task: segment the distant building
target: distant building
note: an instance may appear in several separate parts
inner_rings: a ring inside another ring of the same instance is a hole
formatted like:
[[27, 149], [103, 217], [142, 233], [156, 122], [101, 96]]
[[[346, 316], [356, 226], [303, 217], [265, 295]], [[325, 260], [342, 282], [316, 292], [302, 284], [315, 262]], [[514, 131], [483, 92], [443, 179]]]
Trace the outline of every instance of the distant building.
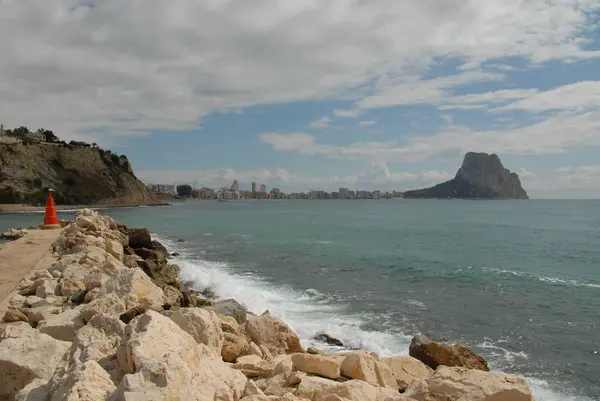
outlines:
[[256, 197], [256, 188], [257, 186], [256, 182], [252, 182], [252, 198], [255, 199]]
[[345, 199], [349, 198], [349, 189], [347, 188], [339, 188], [339, 196], [341, 199]]
[[240, 188], [240, 185], [238, 180], [234, 180], [232, 185], [231, 187], [231, 191], [238, 192]]
[[260, 187], [260, 192], [262, 193], [266, 193], [266, 188], [265, 184], [261, 184]]

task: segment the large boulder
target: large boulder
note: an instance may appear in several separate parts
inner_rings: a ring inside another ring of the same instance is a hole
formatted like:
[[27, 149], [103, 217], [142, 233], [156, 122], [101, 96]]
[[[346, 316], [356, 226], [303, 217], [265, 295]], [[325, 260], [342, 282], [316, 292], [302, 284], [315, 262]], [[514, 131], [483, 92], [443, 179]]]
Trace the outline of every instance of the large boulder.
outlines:
[[338, 360], [322, 355], [314, 355], [300, 353], [292, 355], [293, 368], [300, 371], [310, 374], [313, 374], [332, 379], [337, 379], [340, 375], [340, 364]]
[[397, 388], [396, 380], [390, 367], [375, 358], [369, 354], [364, 352], [354, 352], [347, 355], [341, 363], [340, 370], [343, 376], [350, 378], [364, 381], [375, 386], [393, 388]]
[[118, 383], [124, 374], [120, 367], [117, 357], [117, 351], [124, 333], [125, 327], [123, 323], [113, 316], [105, 314], [97, 314], [90, 320], [88, 324], [77, 332], [73, 342], [62, 360], [56, 369], [49, 385], [50, 391], [55, 391], [62, 383], [63, 378], [74, 365], [80, 365], [89, 361], [96, 361], [109, 375], [115, 383]]
[[413, 381], [404, 394], [416, 401], [448, 400], [481, 401], [534, 401], [530, 388], [522, 378], [516, 376], [499, 373], [493, 373], [458, 367], [439, 366], [433, 376]]
[[485, 371], [490, 371], [485, 359], [475, 353], [466, 346], [461, 344], [453, 345], [447, 345], [435, 342], [424, 336], [419, 335], [412, 338], [409, 350], [409, 355], [419, 360], [428, 366], [435, 370], [441, 365], [448, 366], [454, 366]]
[[81, 316], [81, 310], [79, 307], [74, 309], [69, 309], [62, 313], [57, 315], [53, 315], [42, 321], [37, 325], [40, 332], [48, 335], [58, 340], [65, 341], [73, 341], [76, 331], [85, 326], [85, 322]]
[[221, 323], [219, 317], [215, 312], [199, 308], [182, 308], [172, 312], [165, 314], [183, 330], [189, 334], [195, 339], [197, 343], [201, 343], [206, 345], [215, 351], [217, 355], [221, 355], [221, 351], [224, 341], [224, 335], [221, 327]]
[[136, 249], [137, 248], [151, 248], [152, 242], [151, 236], [149, 230], [145, 228], [130, 228], [128, 231], [129, 241], [128, 245], [132, 248]]
[[41, 379], [35, 379], [26, 386], [14, 395], [14, 401], [46, 401], [48, 392], [46, 386], [47, 380]]
[[178, 265], [164, 263], [160, 263], [150, 260], [139, 260], [137, 263], [140, 268], [147, 274], [158, 287], [162, 288], [166, 286], [177, 286], [178, 284], [180, 270]]
[[59, 362], [69, 347], [70, 343], [57, 340], [30, 327], [26, 328], [24, 324], [17, 324], [16, 327], [5, 328], [0, 337], [0, 400], [4, 397], [10, 399], [36, 378], [48, 380], [52, 375]]
[[103, 285], [97, 297], [102, 297], [111, 294], [115, 294], [124, 302], [127, 309], [140, 305], [158, 309], [165, 303], [165, 299], [164, 294], [160, 288], [156, 286], [144, 272], [138, 268], [134, 269], [125, 269]]
[[432, 369], [418, 360], [410, 356], [404, 355], [405, 356], [384, 357], [380, 359], [380, 361], [390, 367], [398, 385], [399, 390], [404, 391], [415, 379], [426, 378], [430, 377], [433, 373]]
[[249, 338], [255, 343], [260, 346], [264, 346], [272, 355], [289, 354], [289, 353], [304, 352], [299, 339], [296, 333], [280, 319], [272, 315], [268, 311], [259, 316], [248, 316], [246, 324], [246, 332]]
[[85, 322], [89, 322], [96, 314], [107, 314], [111, 316], [117, 317], [126, 312], [125, 304], [116, 294], [109, 294], [101, 298], [98, 298], [83, 306], [81, 310], [81, 315]]
[[216, 302], [210, 309], [214, 310], [218, 314], [224, 316], [228, 316], [232, 317], [240, 324], [246, 323], [247, 317], [246, 310], [240, 303], [233, 299], [229, 299]]
[[146, 366], [161, 360], [163, 356], [171, 352], [179, 355], [184, 362], [192, 366], [199, 364], [203, 350], [198, 348], [198, 344], [194, 338], [183, 330], [172, 320], [155, 311], [148, 310], [131, 321], [126, 327], [122, 343], [118, 350], [117, 356], [122, 369], [126, 373], [137, 373]]
[[93, 359], [82, 364], [74, 365], [61, 380], [60, 384], [50, 391], [50, 401], [61, 401], [65, 400], [74, 401], [105, 401], [108, 397], [116, 388], [108, 373]]

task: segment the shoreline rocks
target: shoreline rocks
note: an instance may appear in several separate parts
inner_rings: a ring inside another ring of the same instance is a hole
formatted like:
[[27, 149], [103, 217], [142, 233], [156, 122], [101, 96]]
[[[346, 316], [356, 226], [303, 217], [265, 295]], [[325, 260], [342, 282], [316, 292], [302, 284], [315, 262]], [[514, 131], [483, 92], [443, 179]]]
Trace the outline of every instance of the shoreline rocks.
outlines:
[[[130, 229], [92, 210], [80, 210], [53, 246], [59, 258], [56, 263], [22, 280], [0, 327], [0, 399], [47, 401], [153, 400], [242, 401], [436, 401], [456, 399], [467, 401], [533, 401], [529, 388], [520, 377], [488, 372], [484, 360], [463, 346], [446, 346], [418, 337], [410, 352], [419, 351], [421, 359], [431, 358], [435, 363], [435, 370], [412, 356], [383, 357], [364, 351], [347, 351], [328, 354], [312, 349], [304, 350], [296, 333], [284, 322], [267, 311], [256, 316], [234, 299], [219, 300], [215, 293], [204, 292], [217, 299], [208, 300], [179, 279], [179, 266], [168, 263], [169, 251], [153, 239], [147, 229]], [[341, 341], [322, 333], [314, 338], [330, 346], [343, 347]], [[458, 362], [478, 370], [441, 365]], [[443, 349], [446, 360], [434, 350]]]

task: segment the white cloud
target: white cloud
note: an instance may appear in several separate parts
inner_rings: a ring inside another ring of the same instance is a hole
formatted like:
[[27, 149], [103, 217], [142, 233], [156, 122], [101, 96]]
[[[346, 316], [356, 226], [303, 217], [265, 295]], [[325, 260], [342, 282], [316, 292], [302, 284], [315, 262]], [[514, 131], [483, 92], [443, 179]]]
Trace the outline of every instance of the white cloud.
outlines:
[[[317, 1], [289, 0], [284, 2], [232, 0], [225, 2], [184, 0], [173, 2], [158, 0], [106, 0], [94, 2], [94, 7], [84, 7], [76, 0], [9, 0], [0, 2], [0, 37], [11, 39], [0, 41], [0, 120], [7, 126], [23, 125], [50, 127], [66, 139], [87, 137], [104, 142], [115, 136], [144, 134], [153, 130], [196, 130], [202, 117], [217, 111], [236, 110], [253, 105], [328, 98], [357, 100], [362, 107], [372, 108], [414, 102], [430, 102], [460, 84], [492, 79], [502, 79], [502, 75], [476, 71], [480, 63], [508, 56], [520, 56], [536, 63], [552, 60], [568, 61], [600, 56], [600, 52], [584, 50], [587, 17], [600, 9], [598, 0], [527, 0], [446, 1], [442, 0], [345, 0]], [[462, 72], [453, 77], [418, 82], [433, 60], [450, 56], [466, 60]], [[344, 111], [335, 116], [357, 117], [358, 110]]]
[[553, 174], [536, 174], [529, 176], [522, 177], [526, 188], [530, 194], [540, 198], [571, 199], [600, 199], [600, 165], [585, 165], [583, 166], [567, 166], [559, 167]]
[[467, 104], [463, 104], [465, 105], [443, 105], [439, 106], [439, 109], [444, 111], [447, 110], [470, 110], [481, 109], [486, 108], [484, 107], [486, 106], [477, 104], [475, 105]]
[[324, 129], [328, 127], [331, 121], [331, 118], [327, 116], [324, 116], [312, 122], [309, 125], [310, 128]]
[[361, 121], [360, 120], [359, 125], [364, 127], [368, 126], [372, 126], [378, 123], [374, 120], [364, 120], [366, 121]]
[[491, 152], [519, 155], [538, 155], [563, 153], [571, 149], [600, 145], [600, 112], [589, 112], [581, 114], [563, 114], [554, 116], [532, 125], [502, 130], [475, 131], [463, 126], [451, 125], [444, 131], [433, 135], [413, 137], [402, 143], [392, 142], [357, 142], [347, 145], [335, 145], [318, 143], [312, 135], [301, 133], [286, 134], [278, 133], [266, 133], [261, 135], [261, 140], [277, 150], [294, 151], [300, 154], [325, 156], [331, 158], [377, 160], [383, 160], [389, 162], [414, 162], [441, 155], [459, 155], [469, 151]]
[[339, 117], [354, 118], [359, 116], [361, 112], [360, 109], [347, 109], [349, 110], [343, 109], [336, 109], [333, 111], [335, 116]]

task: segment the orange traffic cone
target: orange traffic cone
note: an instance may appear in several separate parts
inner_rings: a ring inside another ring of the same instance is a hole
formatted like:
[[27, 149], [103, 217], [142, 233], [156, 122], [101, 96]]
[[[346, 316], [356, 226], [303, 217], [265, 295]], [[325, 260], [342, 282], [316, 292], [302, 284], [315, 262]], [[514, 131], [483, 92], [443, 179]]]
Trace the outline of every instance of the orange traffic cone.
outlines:
[[54, 206], [54, 201], [52, 197], [51, 192], [49, 192], [47, 200], [46, 211], [44, 218], [44, 224], [40, 227], [43, 229], [57, 229], [61, 228], [58, 218], [56, 214], [56, 209]]

